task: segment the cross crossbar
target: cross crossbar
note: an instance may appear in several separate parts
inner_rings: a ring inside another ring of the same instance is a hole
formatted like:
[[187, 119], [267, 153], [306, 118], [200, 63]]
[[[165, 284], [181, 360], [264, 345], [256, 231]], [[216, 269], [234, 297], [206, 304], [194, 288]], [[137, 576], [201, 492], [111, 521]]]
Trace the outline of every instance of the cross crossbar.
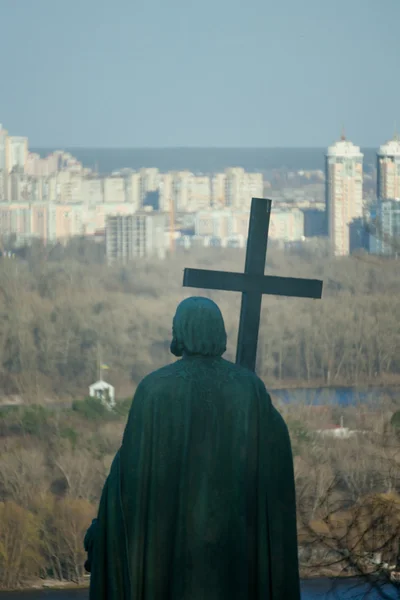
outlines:
[[184, 271], [183, 286], [241, 292], [242, 298], [236, 358], [236, 363], [255, 371], [255, 368], [262, 298], [262, 294], [321, 299], [323, 282], [319, 280], [269, 276], [264, 275], [267, 247], [269, 225], [272, 201], [268, 199], [252, 198], [244, 273], [237, 273], [186, 268]]
[[244, 292], [254, 292], [264, 294], [281, 296], [311, 298], [320, 298], [322, 294], [322, 281], [309, 279], [259, 275], [220, 271], [212, 271], [204, 269], [191, 269], [185, 268], [184, 273], [183, 286], [190, 287], [210, 289], [225, 291]]

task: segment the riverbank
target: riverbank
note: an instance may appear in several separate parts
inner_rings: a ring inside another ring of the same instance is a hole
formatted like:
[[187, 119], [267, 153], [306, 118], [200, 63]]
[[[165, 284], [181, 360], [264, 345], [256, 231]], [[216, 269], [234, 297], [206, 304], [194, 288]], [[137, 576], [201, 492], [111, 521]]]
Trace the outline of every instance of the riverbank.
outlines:
[[[324, 399], [338, 397], [353, 397], [359, 399], [378, 394], [385, 394], [391, 398], [400, 397], [400, 378], [394, 378], [390, 382], [384, 381], [365, 381], [361, 384], [353, 385], [344, 382], [331, 384], [321, 381], [305, 382], [300, 381], [278, 382], [264, 381], [265, 384], [270, 394], [279, 398], [299, 397], [306, 398], [310, 401], [315, 397], [323, 397]], [[47, 399], [39, 404], [50, 410], [70, 410], [73, 404], [73, 400], [64, 398], [56, 399]], [[0, 397], [0, 409], [18, 408], [22, 408], [33, 405], [29, 402], [25, 402], [21, 396]]]
[[89, 589], [90, 581], [90, 577], [85, 575], [81, 583], [68, 582], [64, 582], [56, 580], [50, 579], [41, 579], [32, 581], [27, 585], [16, 588], [6, 589], [8, 588], [0, 588], [0, 593], [9, 592], [25, 592], [43, 590], [50, 589], [55, 591], [70, 590], [80, 590]]
[[[0, 593], [15, 592], [26, 592], [42, 590], [51, 590], [55, 591], [72, 590], [82, 590], [89, 589], [90, 581], [90, 576], [86, 574], [80, 583], [66, 582], [50, 579], [41, 579], [32, 581], [27, 585], [16, 588], [6, 589], [8, 588], [0, 588]], [[334, 574], [332, 570], [325, 570], [317, 575], [315, 574], [304, 575], [301, 579], [302, 582], [306, 584], [315, 582], [340, 580], [342, 581], [359, 579], [353, 574], [351, 575], [342, 573]]]

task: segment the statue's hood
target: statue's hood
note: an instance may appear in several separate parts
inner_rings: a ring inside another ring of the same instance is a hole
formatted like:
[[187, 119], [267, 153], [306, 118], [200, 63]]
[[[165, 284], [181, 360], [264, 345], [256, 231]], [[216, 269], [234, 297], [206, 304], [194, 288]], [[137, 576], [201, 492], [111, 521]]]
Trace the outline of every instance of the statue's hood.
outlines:
[[190, 297], [181, 302], [178, 306], [173, 321], [173, 338], [171, 344], [171, 351], [175, 356], [190, 355], [213, 356], [221, 356], [226, 350], [226, 345], [227, 339], [224, 322], [221, 312], [216, 303], [209, 299], [204, 297]]

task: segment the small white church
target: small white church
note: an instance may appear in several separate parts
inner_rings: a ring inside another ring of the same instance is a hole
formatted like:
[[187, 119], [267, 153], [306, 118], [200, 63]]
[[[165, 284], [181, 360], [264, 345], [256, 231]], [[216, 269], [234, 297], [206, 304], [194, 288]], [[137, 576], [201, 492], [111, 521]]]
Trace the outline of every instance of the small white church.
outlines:
[[115, 399], [115, 388], [110, 384], [101, 379], [98, 380], [98, 381], [89, 386], [89, 396], [98, 399], [105, 406], [110, 410], [114, 408], [116, 404]]

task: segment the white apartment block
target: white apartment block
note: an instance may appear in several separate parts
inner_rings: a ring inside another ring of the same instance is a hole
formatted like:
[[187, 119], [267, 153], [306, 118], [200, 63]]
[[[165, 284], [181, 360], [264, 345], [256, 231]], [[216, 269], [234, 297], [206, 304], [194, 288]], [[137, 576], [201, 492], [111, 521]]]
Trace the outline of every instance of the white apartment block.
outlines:
[[75, 173], [68, 171], [59, 171], [51, 178], [50, 187], [50, 195], [56, 202], [65, 204], [81, 202], [82, 200], [82, 177], [80, 173]]
[[159, 178], [160, 176], [158, 168], [142, 168], [140, 171], [140, 207], [142, 207], [145, 198], [148, 193], [156, 191], [159, 189]]
[[104, 203], [124, 203], [126, 198], [125, 195], [125, 179], [120, 176], [112, 176], [104, 178], [103, 185]]
[[9, 154], [8, 135], [8, 131], [3, 128], [0, 123], [0, 171], [9, 172]]
[[221, 208], [225, 206], [225, 189], [226, 173], [216, 173], [212, 176], [211, 183], [211, 203], [214, 208]]
[[127, 262], [136, 258], [145, 258], [155, 256], [164, 259], [166, 251], [166, 239], [165, 232], [167, 219], [165, 213], [157, 213], [153, 214], [147, 211], [140, 211], [131, 216], [112, 215], [108, 216], [106, 223], [106, 250], [108, 261], [111, 262], [118, 261]]
[[233, 236], [241, 236], [247, 238], [248, 231], [249, 213], [246, 211], [238, 211], [227, 209], [218, 210], [212, 209], [199, 211], [196, 215], [195, 220], [195, 235], [200, 237], [209, 236], [224, 239]]
[[189, 211], [190, 203], [191, 186], [193, 175], [190, 171], [181, 171], [179, 172], [173, 172], [172, 175], [171, 198], [175, 212], [184, 212]]
[[269, 229], [269, 238], [271, 239], [288, 242], [297, 241], [301, 240], [304, 235], [304, 212], [297, 208], [292, 209], [282, 210], [274, 210], [271, 212]]
[[82, 201], [86, 203], [89, 206], [95, 206], [103, 203], [104, 199], [103, 188], [103, 182], [101, 178], [97, 177], [85, 177], [82, 181], [81, 191], [82, 193]]
[[378, 199], [389, 199], [400, 198], [400, 141], [396, 135], [394, 139], [387, 142], [380, 147], [377, 154], [377, 193]]
[[172, 192], [173, 177], [171, 173], [165, 173], [159, 175], [159, 207], [161, 211], [169, 212], [171, 210]]
[[263, 197], [263, 177], [261, 173], [250, 173], [246, 172], [241, 168], [238, 167], [234, 168], [230, 168], [225, 170], [225, 206], [240, 209], [250, 210], [251, 202], [252, 197]]
[[342, 136], [341, 140], [328, 148], [326, 156], [326, 206], [328, 221], [328, 233], [331, 245], [332, 254], [336, 256], [347, 256], [350, 251], [350, 236], [349, 225], [355, 219], [362, 217], [363, 211], [362, 195], [363, 191], [363, 156], [360, 149]]
[[189, 192], [188, 211], [193, 212], [203, 209], [211, 207], [211, 181], [209, 176], [204, 176], [202, 175], [196, 176], [194, 174], [189, 182]]
[[9, 162], [8, 169], [10, 172], [14, 169], [17, 169], [25, 171], [27, 162], [28, 154], [28, 138], [24, 137], [16, 136], [11, 136], [8, 138]]
[[128, 216], [133, 215], [136, 211], [136, 207], [131, 203], [126, 202], [119, 204], [113, 202], [109, 203], [104, 203], [95, 207], [94, 218], [95, 220], [91, 224], [92, 229], [95, 231], [101, 231], [105, 229], [106, 223], [108, 217], [114, 215]]
[[3, 202], [7, 200], [8, 194], [8, 189], [7, 176], [5, 171], [0, 171], [0, 202]]
[[126, 202], [134, 206], [135, 210], [139, 210], [142, 206], [141, 195], [141, 178], [140, 173], [130, 173], [126, 180]]

